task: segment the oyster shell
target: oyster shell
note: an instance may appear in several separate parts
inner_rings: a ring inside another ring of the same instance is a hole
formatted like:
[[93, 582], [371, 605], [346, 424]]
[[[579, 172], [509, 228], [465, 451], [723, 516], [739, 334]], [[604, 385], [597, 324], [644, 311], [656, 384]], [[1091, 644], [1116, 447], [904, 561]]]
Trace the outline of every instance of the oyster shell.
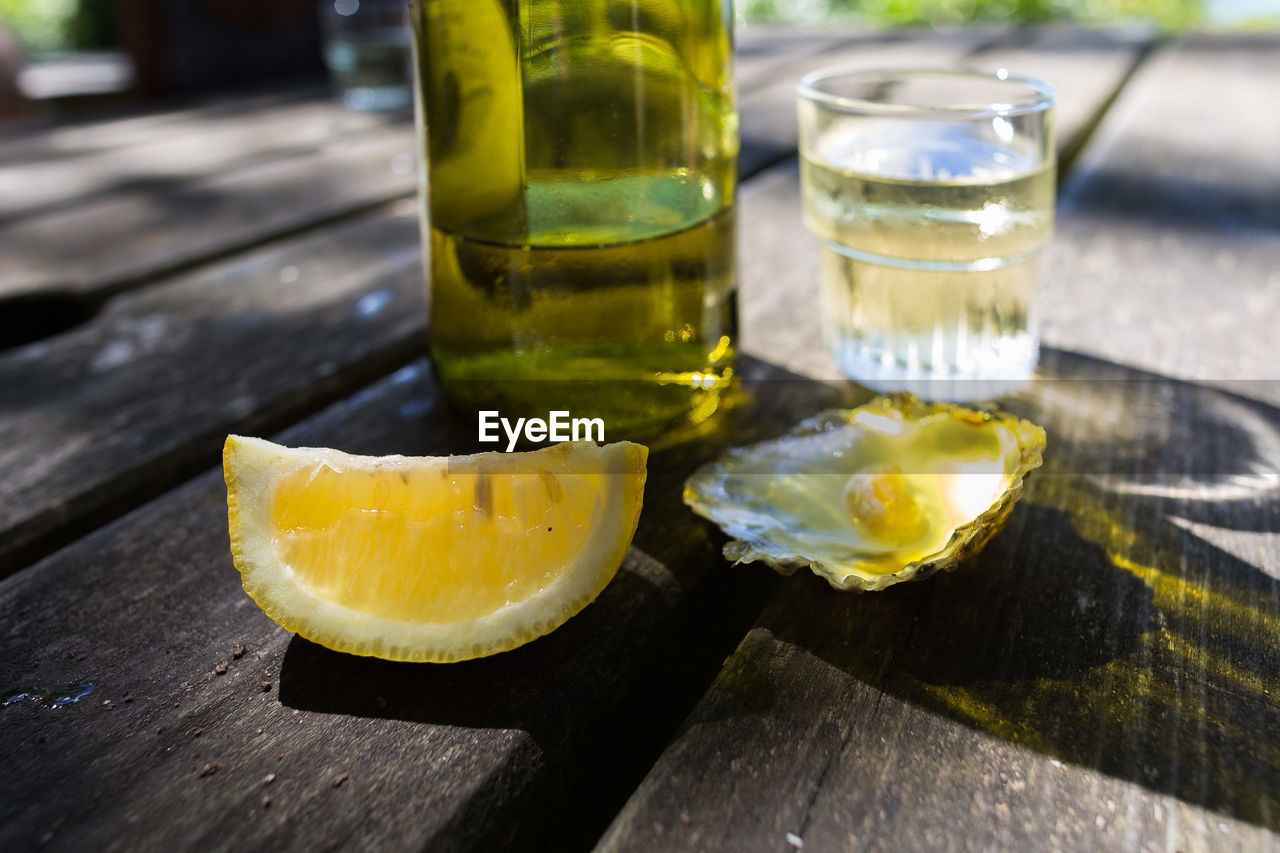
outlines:
[[761, 560], [786, 575], [806, 566], [840, 590], [880, 590], [901, 581], [922, 579], [978, 552], [1006, 521], [1030, 471], [1040, 466], [1046, 437], [1043, 428], [1000, 411], [924, 402], [905, 394], [880, 397], [856, 409], [827, 411], [806, 420], [783, 437], [730, 451], [696, 471], [685, 483], [684, 500], [694, 511], [719, 525], [734, 540], [724, 547], [725, 556], [736, 563]]

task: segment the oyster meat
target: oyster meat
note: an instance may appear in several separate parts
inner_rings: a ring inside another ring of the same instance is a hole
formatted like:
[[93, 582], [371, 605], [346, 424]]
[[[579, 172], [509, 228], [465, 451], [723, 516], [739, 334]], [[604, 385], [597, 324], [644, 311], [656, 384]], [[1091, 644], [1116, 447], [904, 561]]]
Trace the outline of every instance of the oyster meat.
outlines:
[[787, 574], [806, 566], [838, 589], [879, 590], [901, 581], [920, 579], [978, 552], [1004, 524], [1021, 493], [1026, 475], [1041, 464], [1046, 435], [1041, 427], [1000, 411], [921, 401], [904, 394], [880, 397], [856, 409], [827, 411], [807, 420], [783, 437], [730, 451], [696, 471], [686, 482], [683, 500], [699, 514], [718, 524], [734, 540], [725, 547], [725, 556], [736, 562], [760, 560]]

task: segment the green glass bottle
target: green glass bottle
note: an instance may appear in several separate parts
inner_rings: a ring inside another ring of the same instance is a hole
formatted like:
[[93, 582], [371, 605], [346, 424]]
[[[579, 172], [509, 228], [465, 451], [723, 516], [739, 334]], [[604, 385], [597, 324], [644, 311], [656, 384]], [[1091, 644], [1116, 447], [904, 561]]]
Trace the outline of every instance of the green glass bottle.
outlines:
[[704, 419], [714, 411], [732, 377], [737, 334], [734, 210], [737, 128], [732, 79], [732, 0], [416, 0], [413, 6], [422, 135], [428, 165], [423, 239], [429, 249], [432, 357], [447, 396], [466, 409], [497, 409], [505, 416], [544, 416], [550, 408], [605, 419], [609, 438], [648, 438]]

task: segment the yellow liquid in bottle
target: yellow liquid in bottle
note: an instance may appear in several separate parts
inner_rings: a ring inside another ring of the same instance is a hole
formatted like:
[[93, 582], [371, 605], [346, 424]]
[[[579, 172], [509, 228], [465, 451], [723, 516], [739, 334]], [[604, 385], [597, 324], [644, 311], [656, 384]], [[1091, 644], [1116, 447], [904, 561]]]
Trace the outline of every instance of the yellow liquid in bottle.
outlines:
[[420, 88], [430, 166], [429, 221], [433, 359], [447, 394], [466, 408], [494, 408], [506, 416], [543, 416], [551, 408], [605, 418], [608, 438], [644, 437], [703, 419], [715, 410], [730, 379], [737, 336], [734, 203], [737, 132], [731, 80], [729, 12], [722, 0], [536, 0], [425, 0], [415, 10]]

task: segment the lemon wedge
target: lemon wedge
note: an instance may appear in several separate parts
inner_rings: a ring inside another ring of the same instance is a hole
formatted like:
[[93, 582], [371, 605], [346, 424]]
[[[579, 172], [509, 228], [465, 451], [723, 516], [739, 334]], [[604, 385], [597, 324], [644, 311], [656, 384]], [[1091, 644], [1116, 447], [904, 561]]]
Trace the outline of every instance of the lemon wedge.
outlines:
[[323, 448], [286, 448], [261, 439], [232, 436], [225, 443], [223, 459], [227, 487], [231, 552], [248, 594], [279, 625], [332, 650], [402, 661], [456, 662], [509, 650], [554, 630], [595, 599], [616, 573], [637, 527], [646, 475], [647, 448], [627, 442], [598, 446], [589, 442], [566, 443], [527, 453], [490, 453], [451, 457], [358, 456]]

